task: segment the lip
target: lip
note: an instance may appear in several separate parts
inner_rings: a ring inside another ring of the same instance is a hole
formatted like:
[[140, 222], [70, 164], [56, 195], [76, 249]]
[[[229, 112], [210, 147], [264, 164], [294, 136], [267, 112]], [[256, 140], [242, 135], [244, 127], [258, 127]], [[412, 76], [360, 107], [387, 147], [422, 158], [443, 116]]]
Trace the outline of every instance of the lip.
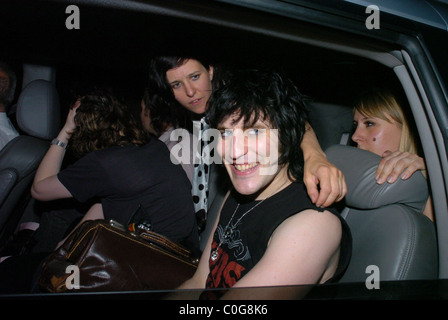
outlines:
[[189, 102], [191, 105], [196, 106], [200, 105], [203, 99], [202, 98], [199, 98], [195, 99]]
[[[232, 171], [236, 176], [243, 177], [249, 176], [251, 175], [259, 169], [259, 163], [255, 163], [249, 164], [245, 163], [247, 164], [233, 164], [231, 165]], [[237, 170], [236, 166], [250, 166], [249, 168], [244, 170], [238, 169]]]

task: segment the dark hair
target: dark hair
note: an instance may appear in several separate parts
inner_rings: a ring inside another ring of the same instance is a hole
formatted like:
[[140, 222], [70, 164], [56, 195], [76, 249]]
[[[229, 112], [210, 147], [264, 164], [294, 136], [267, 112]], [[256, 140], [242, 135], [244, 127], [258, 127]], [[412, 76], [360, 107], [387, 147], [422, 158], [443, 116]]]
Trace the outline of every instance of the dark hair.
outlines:
[[160, 136], [162, 134], [166, 131], [167, 125], [171, 124], [175, 127], [180, 127], [179, 123], [178, 118], [172, 104], [168, 103], [153, 89], [146, 87], [143, 94], [143, 98], [144, 108], [149, 112], [151, 121], [151, 126], [154, 130], [156, 136]]
[[[179, 128], [184, 128], [192, 131], [192, 120], [198, 115], [195, 115], [177, 102], [172, 89], [166, 78], [166, 72], [171, 69], [179, 67], [191, 59], [197, 60], [208, 70], [211, 64], [209, 62], [202, 58], [186, 56], [159, 56], [151, 59], [149, 63], [149, 75], [146, 89], [150, 96], [150, 100], [149, 104], [156, 112], [160, 112], [163, 121], [170, 120], [174, 127]], [[158, 126], [158, 119], [154, 125]], [[152, 122], [154, 121], [152, 113], [151, 115]]]
[[80, 98], [81, 104], [78, 108], [74, 119], [76, 127], [72, 135], [71, 142], [72, 149], [75, 155], [82, 156], [93, 151], [115, 146], [122, 146], [131, 145], [140, 146], [148, 143], [150, 139], [150, 135], [143, 130], [133, 116], [129, 107], [121, 102], [115, 97], [108, 93], [92, 93]]
[[8, 76], [8, 77], [7, 81], [0, 78], [0, 104], [2, 104], [6, 107], [8, 107], [12, 102], [14, 98], [15, 91], [16, 85], [17, 80], [15, 72], [5, 63], [0, 61], [0, 70], [3, 70]]
[[219, 124], [234, 113], [239, 115], [235, 122], [244, 119], [245, 126], [249, 128], [259, 120], [268, 121], [278, 132], [280, 147], [279, 165], [288, 164], [288, 177], [303, 181], [303, 155], [300, 145], [304, 134], [307, 117], [307, 109], [303, 97], [291, 80], [277, 72], [266, 70], [241, 70], [233, 72], [226, 80], [224, 84], [213, 93], [209, 100], [209, 110], [208, 114], [211, 127], [217, 128]]

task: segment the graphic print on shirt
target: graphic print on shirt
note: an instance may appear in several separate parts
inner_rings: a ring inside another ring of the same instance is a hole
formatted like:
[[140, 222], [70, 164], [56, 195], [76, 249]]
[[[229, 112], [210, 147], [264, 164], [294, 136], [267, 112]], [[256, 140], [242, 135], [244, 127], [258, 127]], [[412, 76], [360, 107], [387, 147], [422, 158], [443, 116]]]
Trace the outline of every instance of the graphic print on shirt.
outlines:
[[213, 241], [212, 246], [212, 251], [217, 250], [218, 254], [218, 258], [214, 261], [210, 260], [210, 272], [208, 276], [207, 281], [206, 287], [211, 288], [231, 288], [242, 276], [242, 274], [245, 269], [242, 265], [239, 264], [235, 261], [230, 260], [227, 252], [223, 251], [221, 247], [218, 248], [218, 245], [216, 241]]
[[[212, 251], [213, 253], [216, 249], [218, 253], [218, 258], [214, 261], [210, 258], [210, 270], [209, 279], [206, 281], [213, 287], [231, 287], [240, 279], [245, 268], [239, 263], [251, 259], [251, 256], [248, 247], [243, 242], [241, 238], [240, 231], [236, 229], [236, 225], [232, 225], [228, 226], [234, 231], [229, 236], [225, 237], [225, 229], [222, 225], [218, 225], [215, 235], [217, 236], [212, 243]], [[235, 221], [234, 224], [239, 224], [239, 221]], [[227, 250], [222, 250], [224, 246]], [[218, 247], [218, 243], [222, 244]]]
[[[219, 243], [221, 243], [229, 248], [229, 252], [233, 252], [234, 259], [238, 261], [243, 261], [247, 260], [251, 258], [249, 250], [247, 246], [243, 244], [240, 233], [239, 229], [236, 228], [236, 225], [230, 225], [230, 228], [233, 229], [232, 233], [226, 239], [225, 234], [225, 229], [222, 225], [218, 225], [216, 231], [218, 237]], [[236, 223], [240, 223], [237, 220]]]

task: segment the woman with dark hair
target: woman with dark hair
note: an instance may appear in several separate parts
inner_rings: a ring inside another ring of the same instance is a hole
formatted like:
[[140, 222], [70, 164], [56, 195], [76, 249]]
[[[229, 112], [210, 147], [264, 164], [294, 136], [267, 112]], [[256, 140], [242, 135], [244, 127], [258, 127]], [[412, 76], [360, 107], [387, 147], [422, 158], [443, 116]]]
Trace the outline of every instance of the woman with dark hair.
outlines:
[[[213, 93], [209, 101], [210, 125], [221, 132], [218, 143], [221, 156], [233, 186], [222, 207], [220, 215], [201, 258], [196, 274], [179, 287], [184, 289], [247, 288], [249, 290], [228, 290], [222, 298], [234, 299], [280, 299], [301, 297], [306, 293], [307, 287], [283, 287], [331, 282], [339, 279], [347, 267], [351, 253], [351, 236], [347, 225], [342, 217], [333, 209], [325, 209], [315, 206], [307, 195], [302, 173], [303, 163], [300, 146], [306, 129], [307, 115], [301, 94], [290, 80], [276, 72], [249, 70], [236, 73], [220, 88]], [[219, 290], [206, 290], [201, 298], [221, 298]], [[258, 290], [253, 287], [263, 287]]]
[[[165, 145], [157, 139], [153, 138], [138, 125], [127, 106], [121, 103], [111, 95], [90, 94], [80, 98], [70, 110], [65, 124], [43, 159], [36, 173], [32, 189], [32, 197], [44, 201], [73, 197], [81, 202], [98, 199], [98, 204], [93, 206], [84, 219], [100, 218], [113, 219], [125, 225], [131, 222], [143, 222], [150, 223], [153, 230], [175, 241], [184, 242], [191, 248], [196, 249], [198, 245], [197, 229], [190, 192], [191, 185], [182, 169], [171, 162], [169, 152]], [[80, 157], [75, 163], [60, 172], [61, 166], [69, 140], [74, 153]]]

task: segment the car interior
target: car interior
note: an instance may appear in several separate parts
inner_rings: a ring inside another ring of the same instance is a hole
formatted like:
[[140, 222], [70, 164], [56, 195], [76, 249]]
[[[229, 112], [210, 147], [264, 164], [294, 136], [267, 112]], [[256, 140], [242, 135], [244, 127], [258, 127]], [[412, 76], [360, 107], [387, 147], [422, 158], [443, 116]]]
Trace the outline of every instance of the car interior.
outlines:
[[[275, 15], [245, 7], [235, 8], [231, 3], [219, 2], [215, 5], [198, 2], [131, 1], [125, 4], [118, 1], [78, 1], [81, 17], [80, 30], [68, 30], [65, 25], [67, 3], [60, 1], [25, 1], [28, 11], [13, 1], [6, 1], [7, 10], [0, 10], [4, 46], [0, 52], [0, 59], [14, 67], [19, 78], [14, 105], [8, 114], [21, 134], [0, 151], [0, 248], [12, 237], [20, 222], [34, 214], [35, 203], [28, 192], [34, 174], [52, 139], [57, 133], [75, 96], [96, 86], [110, 88], [134, 108], [137, 117], [146, 79], [149, 57], [164, 54], [201, 54], [217, 65], [243, 67], [274, 67], [286, 72], [309, 99], [310, 122], [328, 159], [342, 170], [346, 178], [348, 189], [347, 197], [337, 205], [351, 228], [353, 239], [352, 259], [341, 283], [365, 282], [369, 264], [380, 267], [382, 281], [407, 280], [423, 280], [445, 278], [448, 272], [448, 230], [446, 177], [448, 172], [444, 134], [440, 128], [441, 115], [436, 107], [444, 101], [435, 101], [440, 95], [422, 71], [425, 64], [414, 57], [422, 52], [418, 45], [406, 47], [388, 40], [383, 42], [379, 36], [363, 37], [361, 32], [352, 33], [325, 25], [312, 23], [306, 8], [288, 7], [307, 17], [299, 20], [283, 15]], [[374, 174], [380, 157], [354, 147], [351, 138], [353, 127], [353, 100], [363, 91], [375, 87], [388, 88], [405, 99], [427, 163], [428, 179], [417, 173], [409, 180], [383, 185], [374, 184]], [[200, 238], [205, 242], [226, 190], [221, 190], [212, 204], [207, 227]], [[436, 221], [431, 221], [421, 213], [420, 201], [424, 201], [429, 193], [433, 197]], [[412, 34], [403, 34], [404, 38], [414, 45]]]

